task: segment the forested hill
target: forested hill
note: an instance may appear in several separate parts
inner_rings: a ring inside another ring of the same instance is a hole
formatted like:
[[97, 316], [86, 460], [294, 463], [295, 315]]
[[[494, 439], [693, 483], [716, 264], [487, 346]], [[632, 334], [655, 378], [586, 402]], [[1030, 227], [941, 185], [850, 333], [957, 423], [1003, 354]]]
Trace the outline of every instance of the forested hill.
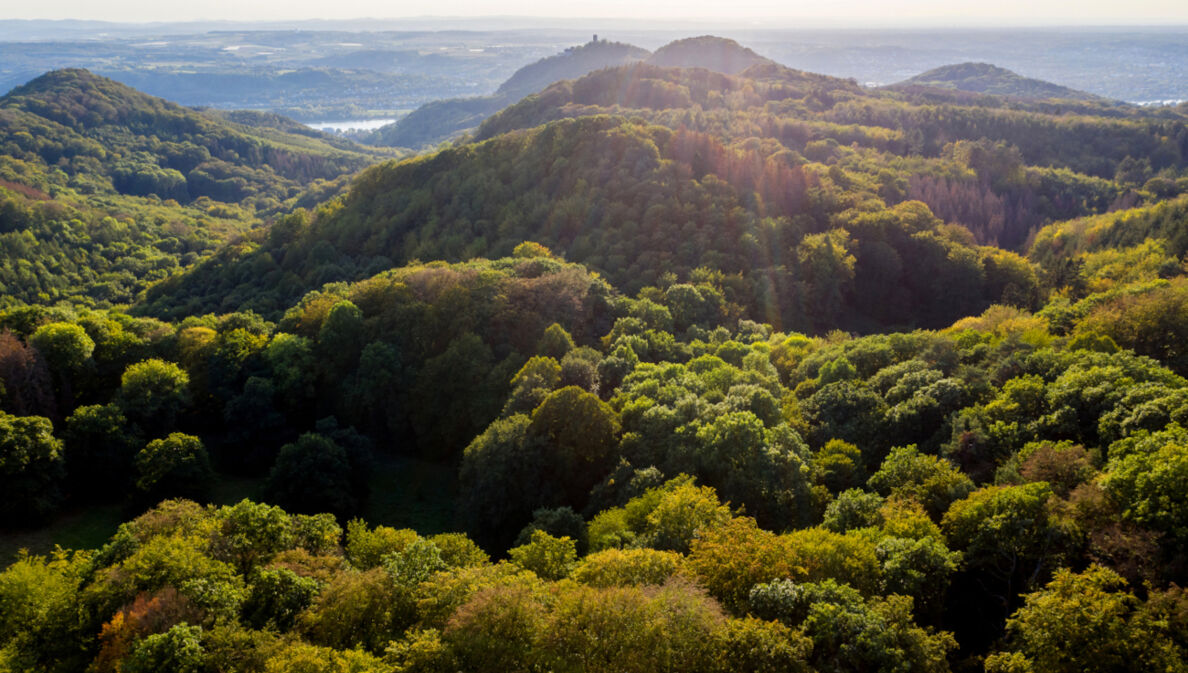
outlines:
[[83, 70], [61, 70], [48, 73], [0, 97], [0, 141], [6, 146], [6, 158], [50, 165], [59, 164], [66, 174], [94, 189], [108, 187], [121, 194], [148, 195], [185, 202], [205, 196], [217, 201], [236, 202], [257, 195], [278, 204], [315, 179], [332, 179], [357, 170], [390, 153], [354, 145], [308, 129], [299, 129], [278, 120], [262, 124], [259, 117], [238, 117], [248, 124], [238, 124], [226, 113], [204, 113], [156, 98]]
[[624, 43], [599, 40], [595, 37], [591, 42], [570, 48], [558, 54], [543, 59], [520, 69], [499, 87], [496, 93], [518, 99], [537, 92], [558, 81], [577, 78], [596, 70], [625, 64], [646, 59], [651, 55], [647, 50]]
[[650, 64], [668, 67], [698, 67], [728, 74], [737, 74], [754, 65], [775, 63], [769, 59], [762, 56], [730, 39], [707, 35], [678, 40], [661, 47], [646, 60]]
[[79, 69], [49, 72], [0, 98], [0, 296], [0, 304], [56, 301], [67, 297], [100, 305], [130, 302], [144, 286], [206, 256], [225, 240], [263, 222], [262, 217], [291, 208], [302, 200], [334, 193], [341, 179], [376, 161], [398, 155], [395, 151], [366, 148], [313, 131], [277, 115], [200, 111], [181, 107]]
[[1104, 101], [1098, 96], [1041, 80], [1025, 77], [1006, 69], [991, 64], [970, 62], [939, 67], [920, 74], [893, 86], [898, 89], [908, 89], [912, 87], [929, 87], [1031, 99], [1059, 99], [1089, 101]]
[[1141, 203], [1179, 190], [1179, 183], [1154, 178], [1156, 171], [1180, 171], [1188, 156], [1188, 129], [1183, 118], [1115, 118], [1052, 114], [1000, 106], [913, 103], [842, 80], [764, 64], [735, 75], [632, 63], [555, 85], [491, 118], [479, 132], [483, 142], [454, 147], [427, 157], [376, 167], [361, 175], [346, 198], [312, 213], [298, 213], [268, 236], [230, 250], [192, 274], [153, 289], [145, 309], [163, 316], [246, 306], [269, 315], [323, 282], [358, 279], [387, 266], [417, 259], [465, 260], [472, 256], [502, 256], [525, 238], [543, 243], [572, 261], [585, 263], [628, 292], [701, 274], [719, 274], [742, 315], [804, 330], [943, 324], [999, 301], [1032, 306], [1036, 282], [1028, 266], [1003, 248], [1022, 251], [1029, 234], [1044, 224]]
[[648, 51], [634, 46], [595, 38], [591, 42], [571, 48], [523, 67], [506, 80], [493, 95], [436, 101], [424, 105], [393, 124], [383, 127], [364, 139], [369, 144], [392, 147], [419, 147], [436, 143], [478, 126], [482, 121], [499, 110], [527, 95], [535, 93], [557, 81], [576, 78], [596, 70], [642, 60], [650, 56]]
[[575, 47], [522, 68], [511, 77], [491, 96], [436, 101], [425, 105], [393, 124], [379, 129], [364, 140], [370, 144], [397, 147], [420, 147], [436, 143], [478, 126], [483, 120], [524, 97], [539, 92], [554, 83], [578, 78], [596, 71], [641, 61], [664, 67], [696, 67], [727, 74], [734, 74], [754, 65], [775, 63], [732, 40], [713, 36], [704, 36], [677, 40], [662, 47], [652, 54], [643, 49], [622, 43], [598, 40], [596, 36], [590, 43]]

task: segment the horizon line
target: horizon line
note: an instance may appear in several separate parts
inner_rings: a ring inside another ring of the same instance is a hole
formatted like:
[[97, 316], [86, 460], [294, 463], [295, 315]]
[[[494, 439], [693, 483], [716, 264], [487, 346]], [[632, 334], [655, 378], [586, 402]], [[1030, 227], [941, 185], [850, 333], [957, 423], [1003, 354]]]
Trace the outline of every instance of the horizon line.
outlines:
[[[683, 17], [676, 21], [668, 17], [584, 16], [509, 14], [469, 15], [431, 15], [420, 14], [380, 16], [265, 18], [237, 19], [219, 18], [149, 19], [57, 18], [41, 17], [0, 18], [0, 23], [37, 22], [65, 23], [69, 22], [144, 27], [164, 25], [208, 24], [255, 25], [306, 23], [341, 23], [387, 21], [450, 22], [491, 21], [560, 22], [571, 24], [576, 21], [601, 22], [616, 22], [635, 25], [664, 21], [671, 27], [655, 26], [654, 31], [678, 31], [680, 26], [713, 24], [733, 28], [762, 26], [767, 30], [785, 30], [790, 28], [867, 30], [872, 29], [938, 29], [1067, 28], [1142, 28], [1165, 30], [1188, 29], [1188, 18], [1149, 17], [1128, 21], [1119, 19], [1103, 20], [1069, 21], [1066, 17], [1037, 20], [1033, 17], [1005, 18], [980, 21], [953, 16], [920, 19], [856, 21], [842, 17], [824, 17], [802, 18], [778, 15], [729, 18], [706, 16]], [[581, 29], [565, 26], [574, 31]]]

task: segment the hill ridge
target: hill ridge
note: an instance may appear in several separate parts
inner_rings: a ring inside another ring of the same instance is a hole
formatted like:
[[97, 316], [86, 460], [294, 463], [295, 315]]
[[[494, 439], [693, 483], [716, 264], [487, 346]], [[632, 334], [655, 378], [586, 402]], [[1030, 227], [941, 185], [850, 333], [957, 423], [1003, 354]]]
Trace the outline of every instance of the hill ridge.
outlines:
[[971, 61], [937, 67], [891, 86], [891, 88], [903, 88], [916, 86], [1031, 99], [1063, 99], [1087, 101], [1105, 101], [1100, 96], [1043, 80], [1027, 77], [1008, 69], [991, 63]]

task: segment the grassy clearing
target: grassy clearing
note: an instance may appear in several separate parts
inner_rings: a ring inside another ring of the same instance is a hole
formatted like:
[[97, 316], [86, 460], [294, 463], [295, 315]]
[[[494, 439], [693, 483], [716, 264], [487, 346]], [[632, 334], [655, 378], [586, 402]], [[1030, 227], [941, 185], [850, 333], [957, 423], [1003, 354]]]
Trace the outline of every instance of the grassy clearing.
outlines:
[[371, 496], [362, 516], [370, 525], [385, 525], [400, 528], [412, 528], [424, 535], [458, 530], [455, 520], [455, 502], [457, 493], [456, 468], [453, 464], [432, 462], [404, 456], [377, 455], [370, 482]]
[[[91, 549], [100, 547], [114, 534], [121, 523], [137, 516], [141, 512], [120, 504], [102, 504], [85, 506], [64, 512], [48, 524], [36, 530], [0, 532], [0, 568], [11, 562], [23, 548], [34, 554], [45, 554], [51, 552], [56, 545], [72, 549]], [[217, 479], [211, 494], [210, 503], [218, 505], [234, 504], [245, 498], [259, 499], [263, 480], [221, 475]]]
[[35, 530], [0, 533], [0, 567], [13, 561], [21, 549], [25, 549], [34, 554], [45, 554], [53, 550], [55, 545], [76, 549], [95, 548], [101, 546], [116, 530], [125, 519], [127, 512], [122, 505], [97, 505], [66, 512], [47, 526]]
[[[456, 469], [453, 465], [431, 462], [403, 456], [377, 455], [371, 478], [371, 499], [361, 515], [369, 524], [413, 528], [424, 535], [457, 530], [454, 517], [454, 503], [456, 496]], [[12, 562], [23, 548], [34, 554], [48, 554], [56, 545], [72, 549], [91, 549], [100, 547], [115, 533], [119, 524], [140, 514], [119, 503], [87, 506], [64, 512], [48, 524], [35, 530], [0, 532], [0, 569]], [[215, 505], [232, 505], [245, 498], [261, 500], [264, 479], [219, 475], [208, 502]]]

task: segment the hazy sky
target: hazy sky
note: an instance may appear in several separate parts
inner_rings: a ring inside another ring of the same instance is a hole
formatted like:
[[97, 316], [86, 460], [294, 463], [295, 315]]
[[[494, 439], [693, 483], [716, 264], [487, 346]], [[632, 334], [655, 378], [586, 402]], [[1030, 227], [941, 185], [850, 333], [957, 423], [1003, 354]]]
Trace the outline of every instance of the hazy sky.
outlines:
[[780, 24], [908, 25], [1097, 24], [1188, 24], [1188, 0], [928, 0], [600, 0], [581, 2], [560, 0], [260, 0], [54, 0], [50, 2], [3, 2], [8, 7], [0, 7], [0, 18], [91, 19], [133, 21], [344, 19], [365, 17], [392, 18], [419, 16], [512, 16], [738, 20], [777, 19]]

